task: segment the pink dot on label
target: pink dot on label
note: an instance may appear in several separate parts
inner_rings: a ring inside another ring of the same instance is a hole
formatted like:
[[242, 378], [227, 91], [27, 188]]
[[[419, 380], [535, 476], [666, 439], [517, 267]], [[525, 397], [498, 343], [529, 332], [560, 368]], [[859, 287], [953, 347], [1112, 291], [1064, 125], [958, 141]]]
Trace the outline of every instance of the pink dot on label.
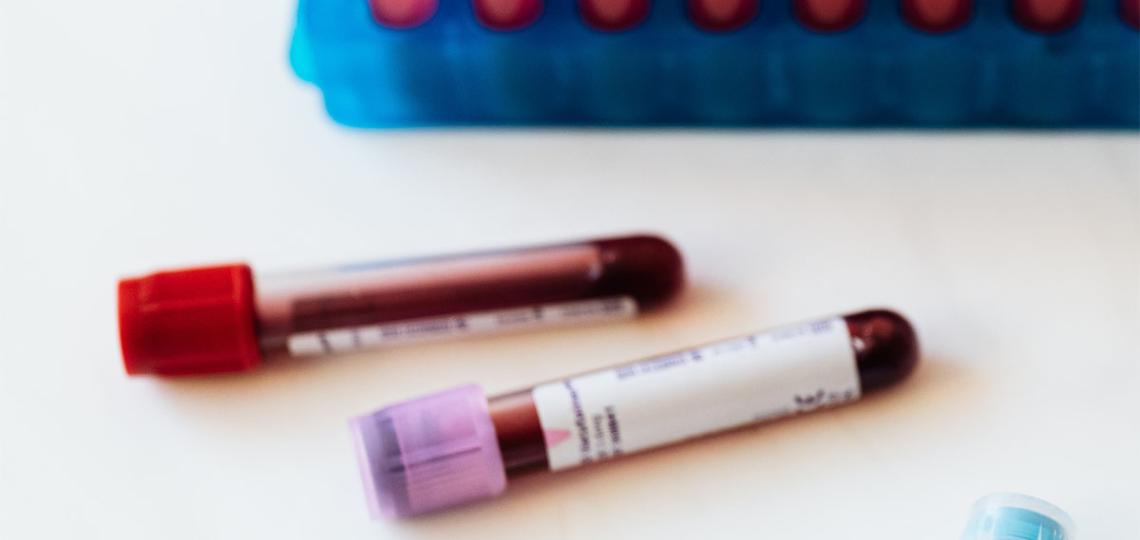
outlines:
[[727, 31], [736, 29], [748, 23], [758, 12], [759, 4], [758, 0], [688, 0], [688, 6], [690, 17], [697, 26], [705, 30], [714, 31]]
[[474, 11], [479, 22], [490, 29], [505, 31], [522, 29], [534, 22], [541, 14], [543, 7], [541, 0], [473, 0]]
[[547, 448], [550, 448], [570, 438], [570, 431], [565, 429], [546, 429], [544, 432], [544, 437]]
[[1120, 14], [1123, 20], [1135, 28], [1140, 29], [1140, 0], [1120, 0]]
[[612, 31], [626, 30], [635, 26], [648, 16], [650, 9], [650, 0], [579, 0], [579, 7], [582, 17], [588, 25], [599, 30]]
[[856, 24], [863, 16], [866, 10], [866, 0], [795, 0], [795, 13], [798, 19], [804, 26], [817, 31], [832, 32], [844, 30]]
[[390, 28], [403, 29], [416, 27], [428, 21], [436, 12], [438, 5], [438, 0], [369, 0], [373, 18], [382, 25]]
[[919, 29], [930, 32], [946, 32], [959, 28], [969, 20], [973, 6], [973, 0], [903, 0], [902, 6], [904, 17], [908, 23]]
[[1045, 33], [1052, 33], [1061, 31], [1071, 26], [1079, 19], [1082, 9], [1082, 0], [1014, 0], [1013, 5], [1014, 16], [1018, 23], [1030, 30]]

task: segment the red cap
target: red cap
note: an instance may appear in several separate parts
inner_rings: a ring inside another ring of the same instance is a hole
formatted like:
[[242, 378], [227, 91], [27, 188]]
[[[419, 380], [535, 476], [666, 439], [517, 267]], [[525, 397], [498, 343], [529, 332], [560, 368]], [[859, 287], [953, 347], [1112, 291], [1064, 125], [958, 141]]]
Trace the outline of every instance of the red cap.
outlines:
[[921, 30], [934, 33], [950, 32], [963, 26], [970, 20], [973, 8], [973, 0], [902, 0], [902, 10], [904, 17], [909, 24]]
[[584, 21], [592, 28], [611, 32], [627, 30], [636, 26], [648, 16], [650, 11], [650, 0], [578, 0], [579, 10]]
[[248, 265], [237, 264], [211, 267], [161, 272], [141, 277], [122, 279], [118, 287], [120, 335], [125, 368], [129, 375], [152, 374], [175, 376], [244, 371], [257, 367], [261, 360], [255, 328], [252, 273]]
[[410, 29], [424, 24], [434, 15], [438, 8], [438, 0], [370, 0], [369, 3], [372, 9], [373, 18], [382, 25], [394, 29]]
[[543, 0], [472, 0], [475, 14], [478, 21], [483, 25], [493, 30], [500, 31], [511, 31], [523, 29], [537, 20], [543, 11]]
[[1120, 12], [1122, 17], [1127, 23], [1140, 30], [1140, 0], [1120, 0]]
[[755, 17], [759, 9], [759, 0], [688, 0], [687, 4], [690, 17], [693, 23], [700, 28], [707, 31], [720, 32], [735, 30], [746, 24]]
[[1083, 0], [1013, 0], [1013, 12], [1016, 20], [1023, 26], [1032, 31], [1043, 33], [1053, 33], [1060, 32], [1072, 26], [1080, 19], [1083, 8]]
[[812, 30], [823, 32], [838, 32], [852, 27], [862, 19], [867, 9], [867, 0], [794, 0], [794, 13], [800, 23]]

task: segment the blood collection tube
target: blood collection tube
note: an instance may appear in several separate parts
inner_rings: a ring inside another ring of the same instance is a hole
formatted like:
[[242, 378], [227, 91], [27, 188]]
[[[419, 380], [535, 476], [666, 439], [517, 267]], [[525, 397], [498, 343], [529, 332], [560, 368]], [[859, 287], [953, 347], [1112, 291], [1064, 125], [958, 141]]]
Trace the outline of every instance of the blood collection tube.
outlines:
[[960, 540], [1075, 540], [1076, 529], [1070, 516], [1058, 507], [1044, 500], [1025, 495], [1012, 493], [998, 493], [984, 497], [974, 505], [968, 525]]
[[1012, 0], [1012, 7], [1014, 18], [1024, 27], [1035, 32], [1048, 34], [1060, 32], [1072, 26], [1080, 19], [1083, 9], [1083, 0]]
[[496, 496], [505, 489], [508, 478], [531, 472], [562, 470], [745, 425], [845, 403], [903, 380], [918, 363], [918, 345], [914, 330], [904, 317], [886, 310], [875, 310], [827, 318], [728, 340], [542, 384], [526, 390], [486, 398], [477, 385], [465, 386], [386, 407], [350, 420], [370, 508], [374, 516], [407, 517]]
[[1128, 24], [1137, 29], [1140, 29], [1140, 0], [1119, 0], [1119, 13], [1122, 19]]
[[529, 26], [539, 18], [543, 11], [543, 0], [472, 0], [472, 4], [477, 20], [484, 26], [495, 31], [509, 31], [520, 30]]
[[629, 236], [548, 246], [365, 264], [281, 274], [254, 274], [248, 265], [239, 264], [165, 271], [119, 282], [119, 320], [124, 363], [128, 374], [188, 375], [240, 371], [256, 368], [266, 358], [343, 352], [368, 347], [520, 329], [625, 318], [658, 307], [673, 298], [684, 284], [681, 254], [667, 241], [653, 236]]
[[837, 32], [845, 30], [853, 26], [863, 18], [867, 8], [867, 0], [794, 0], [793, 9], [797, 20], [809, 29], [820, 32]]
[[383, 26], [393, 29], [409, 29], [417, 27], [427, 22], [438, 10], [438, 0], [369, 0], [369, 4], [374, 19]]
[[687, 5], [690, 17], [694, 24], [703, 30], [715, 32], [726, 32], [740, 28], [752, 20], [757, 14], [759, 10], [759, 0], [688, 0]]
[[961, 27], [967, 23], [972, 15], [973, 5], [973, 0], [903, 0], [901, 5], [904, 18], [911, 26], [927, 32], [936, 33], [950, 32]]
[[651, 8], [649, 0], [578, 0], [578, 7], [583, 20], [591, 27], [603, 31], [616, 32], [630, 29], [641, 23], [649, 14]]

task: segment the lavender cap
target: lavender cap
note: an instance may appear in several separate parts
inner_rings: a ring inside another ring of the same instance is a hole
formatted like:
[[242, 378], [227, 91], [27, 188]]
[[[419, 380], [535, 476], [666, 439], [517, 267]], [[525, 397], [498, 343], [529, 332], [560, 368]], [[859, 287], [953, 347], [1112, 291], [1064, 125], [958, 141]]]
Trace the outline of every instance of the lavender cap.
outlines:
[[357, 455], [369, 505], [374, 517], [408, 517], [495, 496], [506, 489], [506, 477], [501, 454], [485, 396], [478, 386], [468, 385], [396, 404], [350, 420], [350, 426], [355, 436]]

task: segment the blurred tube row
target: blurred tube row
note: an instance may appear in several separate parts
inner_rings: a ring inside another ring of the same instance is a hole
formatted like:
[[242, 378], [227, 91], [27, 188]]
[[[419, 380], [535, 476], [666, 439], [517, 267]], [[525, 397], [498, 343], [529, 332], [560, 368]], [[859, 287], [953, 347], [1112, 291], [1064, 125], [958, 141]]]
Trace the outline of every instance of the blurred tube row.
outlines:
[[1140, 124], [1140, 33], [1134, 25], [1137, 0], [1035, 0], [991, 2], [952, 0], [804, 0], [781, 2], [753, 0], [589, 0], [544, 3], [540, 0], [325, 0], [301, 0], [291, 56], [296, 73], [320, 87], [330, 116], [341, 123], [361, 127], [420, 125], [663, 125], [996, 126], [1137, 128]]

